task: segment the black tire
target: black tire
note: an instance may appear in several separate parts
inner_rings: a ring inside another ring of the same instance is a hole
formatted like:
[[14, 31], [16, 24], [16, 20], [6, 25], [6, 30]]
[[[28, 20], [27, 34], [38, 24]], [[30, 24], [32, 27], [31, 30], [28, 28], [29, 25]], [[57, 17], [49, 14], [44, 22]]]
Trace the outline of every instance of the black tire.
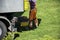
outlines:
[[7, 29], [5, 25], [1, 20], [0, 23], [0, 40], [2, 40], [2, 38], [6, 36], [7, 30]]

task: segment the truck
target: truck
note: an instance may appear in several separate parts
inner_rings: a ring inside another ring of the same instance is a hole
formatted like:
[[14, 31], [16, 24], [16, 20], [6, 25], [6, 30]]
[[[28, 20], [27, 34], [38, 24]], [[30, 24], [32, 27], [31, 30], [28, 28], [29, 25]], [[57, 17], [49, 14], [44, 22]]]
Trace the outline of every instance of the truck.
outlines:
[[12, 17], [13, 19], [13, 14], [16, 12], [24, 12], [24, 0], [0, 0], [0, 40], [2, 40], [3, 36], [4, 38], [8, 30], [12, 31], [11, 30], [12, 25], [11, 22]]

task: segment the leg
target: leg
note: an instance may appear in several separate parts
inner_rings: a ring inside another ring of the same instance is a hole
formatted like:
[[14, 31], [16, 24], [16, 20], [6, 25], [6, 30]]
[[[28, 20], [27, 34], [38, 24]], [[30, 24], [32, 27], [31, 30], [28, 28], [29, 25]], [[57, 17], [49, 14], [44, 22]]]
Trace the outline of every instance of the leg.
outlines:
[[32, 1], [28, 1], [30, 2], [30, 8], [29, 19], [29, 24], [31, 28], [33, 24], [32, 25], [32, 21], [34, 21], [34, 23], [37, 27], [38, 20], [37, 22], [36, 15], [37, 12], [36, 7], [36, 3]]
[[33, 25], [32, 20], [33, 22], [33, 15], [32, 10], [30, 10], [29, 17], [29, 26], [31, 29]]
[[31, 10], [30, 13], [29, 17], [30, 27], [33, 27], [33, 22], [34, 20], [34, 24], [37, 28], [38, 24], [38, 21], [36, 17], [37, 10], [35, 9], [37, 8], [35, 8]]
[[37, 9], [35, 7], [33, 10], [34, 16], [33, 14], [34, 24], [37, 28], [38, 24], [38, 21], [36, 17], [37, 11]]

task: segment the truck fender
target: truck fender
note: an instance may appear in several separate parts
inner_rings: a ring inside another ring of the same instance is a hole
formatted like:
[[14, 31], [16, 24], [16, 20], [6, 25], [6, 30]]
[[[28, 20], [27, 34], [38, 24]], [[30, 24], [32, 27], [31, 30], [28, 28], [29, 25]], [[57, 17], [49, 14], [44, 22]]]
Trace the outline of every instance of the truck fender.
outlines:
[[11, 32], [11, 24], [10, 20], [3, 16], [0, 16], [0, 21], [2, 19], [8, 22], [9, 24], [8, 30], [9, 29]]

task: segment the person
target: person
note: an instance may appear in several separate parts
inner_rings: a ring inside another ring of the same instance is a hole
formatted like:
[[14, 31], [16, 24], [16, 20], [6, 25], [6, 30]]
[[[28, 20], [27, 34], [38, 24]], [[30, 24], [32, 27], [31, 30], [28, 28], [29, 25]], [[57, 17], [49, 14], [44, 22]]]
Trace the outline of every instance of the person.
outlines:
[[35, 26], [37, 27], [38, 25], [38, 21], [36, 17], [37, 10], [36, 5], [36, 0], [29, 0], [30, 7], [29, 16], [29, 27], [32, 28], [33, 26], [32, 22], [34, 21]]

